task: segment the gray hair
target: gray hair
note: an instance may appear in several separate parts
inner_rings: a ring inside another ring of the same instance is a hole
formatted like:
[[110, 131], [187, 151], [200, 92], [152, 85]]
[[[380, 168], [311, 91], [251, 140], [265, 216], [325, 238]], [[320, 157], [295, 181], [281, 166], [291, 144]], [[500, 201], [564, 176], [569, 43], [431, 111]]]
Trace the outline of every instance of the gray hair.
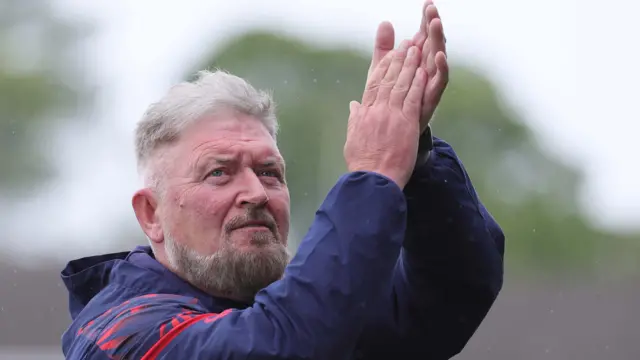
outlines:
[[275, 113], [275, 104], [270, 94], [266, 92], [255, 88], [245, 80], [239, 77], [218, 69], [212, 72], [208, 71], [200, 71], [193, 82], [182, 82], [172, 87], [164, 97], [155, 103], [151, 104], [137, 125], [135, 133], [135, 145], [138, 170], [143, 177], [146, 186], [160, 186], [157, 172], [150, 163], [159, 147], [176, 142], [184, 129], [204, 116], [224, 110], [230, 110], [253, 116], [261, 121], [275, 140], [278, 129], [278, 125]]

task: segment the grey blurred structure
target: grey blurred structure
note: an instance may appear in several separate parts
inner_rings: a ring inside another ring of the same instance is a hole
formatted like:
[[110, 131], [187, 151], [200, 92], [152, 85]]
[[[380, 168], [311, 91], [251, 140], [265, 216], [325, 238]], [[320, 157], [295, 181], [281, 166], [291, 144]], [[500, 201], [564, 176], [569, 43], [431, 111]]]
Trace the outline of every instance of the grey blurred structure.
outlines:
[[[520, 279], [506, 282], [504, 290], [495, 306], [461, 355], [455, 358], [461, 360], [529, 360], [548, 359], [569, 360], [597, 360], [610, 359], [629, 360], [640, 359], [640, 347], [638, 343], [640, 316], [637, 306], [640, 302], [639, 278], [631, 278], [621, 281], [597, 281], [573, 278], [556, 281], [524, 281]], [[46, 360], [63, 359], [59, 342], [62, 332], [69, 322], [66, 292], [59, 279], [60, 264], [49, 264], [43, 270], [14, 272], [15, 268], [0, 265], [0, 289], [2, 309], [0, 313], [0, 360]]]

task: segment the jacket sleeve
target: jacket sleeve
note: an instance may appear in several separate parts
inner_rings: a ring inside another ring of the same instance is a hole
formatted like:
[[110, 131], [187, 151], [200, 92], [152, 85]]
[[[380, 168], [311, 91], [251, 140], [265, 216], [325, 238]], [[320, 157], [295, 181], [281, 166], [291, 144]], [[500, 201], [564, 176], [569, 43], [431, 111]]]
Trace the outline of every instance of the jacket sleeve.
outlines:
[[103, 331], [96, 339], [120, 339], [103, 348], [112, 358], [161, 359], [349, 359], [366, 320], [371, 299], [381, 296], [390, 280], [406, 232], [406, 201], [402, 192], [396, 184], [379, 174], [358, 172], [344, 175], [329, 193], [316, 215], [314, 222], [288, 267], [283, 278], [258, 293], [252, 306], [241, 310], [229, 310], [219, 314], [207, 314], [186, 306], [184, 301], [179, 306], [167, 301], [138, 305], [136, 311], [120, 309], [112, 313], [127, 314], [111, 324], [122, 324]]
[[408, 207], [408, 218], [406, 239], [396, 265], [392, 282], [387, 293], [392, 295], [382, 299], [378, 304], [379, 310], [363, 336], [360, 348], [366, 358], [388, 357], [403, 358], [421, 358], [437, 360], [450, 359], [462, 350], [485, 317], [502, 287], [503, 277], [504, 233], [480, 201], [462, 164], [451, 147], [442, 140], [434, 138], [434, 146], [427, 163], [417, 167], [405, 191]]

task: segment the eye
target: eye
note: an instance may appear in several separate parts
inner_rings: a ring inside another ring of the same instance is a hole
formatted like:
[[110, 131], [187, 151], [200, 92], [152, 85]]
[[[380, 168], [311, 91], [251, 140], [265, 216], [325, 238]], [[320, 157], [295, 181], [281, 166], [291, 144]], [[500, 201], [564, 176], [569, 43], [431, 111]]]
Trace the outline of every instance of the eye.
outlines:
[[263, 181], [282, 183], [283, 185], [285, 182], [284, 177], [281, 171], [277, 169], [261, 169], [256, 171], [256, 174], [260, 177], [265, 179]]
[[257, 173], [258, 176], [275, 177], [279, 178], [280, 177], [279, 172], [278, 172], [274, 170], [261, 170], [257, 171]]
[[224, 175], [225, 175], [225, 171], [222, 169], [216, 169], [212, 171], [207, 175], [210, 177], [220, 177]]

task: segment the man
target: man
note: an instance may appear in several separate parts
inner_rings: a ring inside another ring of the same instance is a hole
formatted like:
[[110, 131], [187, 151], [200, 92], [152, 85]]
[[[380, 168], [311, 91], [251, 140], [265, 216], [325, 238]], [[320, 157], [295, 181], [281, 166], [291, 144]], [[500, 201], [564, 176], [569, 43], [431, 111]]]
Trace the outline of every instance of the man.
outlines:
[[152, 245], [129, 252], [85, 258], [70, 262], [61, 275], [69, 289], [72, 324], [62, 337], [66, 359], [423, 359], [447, 359], [460, 352], [486, 315], [502, 285], [504, 235], [478, 199], [462, 165], [448, 145], [437, 138], [433, 143], [427, 126], [447, 82], [447, 68], [441, 24], [433, 3], [426, 3], [421, 29], [414, 39], [393, 50], [393, 28], [385, 22], [380, 26], [362, 103], [351, 102], [344, 156], [349, 170], [330, 191], [295, 256], [290, 260], [286, 250], [289, 223], [289, 195], [284, 175], [284, 163], [275, 142], [277, 125], [270, 97], [239, 78], [222, 72], [203, 73], [195, 83], [176, 86], [160, 101], [150, 107], [138, 127], [135, 140], [139, 166], [146, 186], [134, 194], [132, 203], [137, 219]]

